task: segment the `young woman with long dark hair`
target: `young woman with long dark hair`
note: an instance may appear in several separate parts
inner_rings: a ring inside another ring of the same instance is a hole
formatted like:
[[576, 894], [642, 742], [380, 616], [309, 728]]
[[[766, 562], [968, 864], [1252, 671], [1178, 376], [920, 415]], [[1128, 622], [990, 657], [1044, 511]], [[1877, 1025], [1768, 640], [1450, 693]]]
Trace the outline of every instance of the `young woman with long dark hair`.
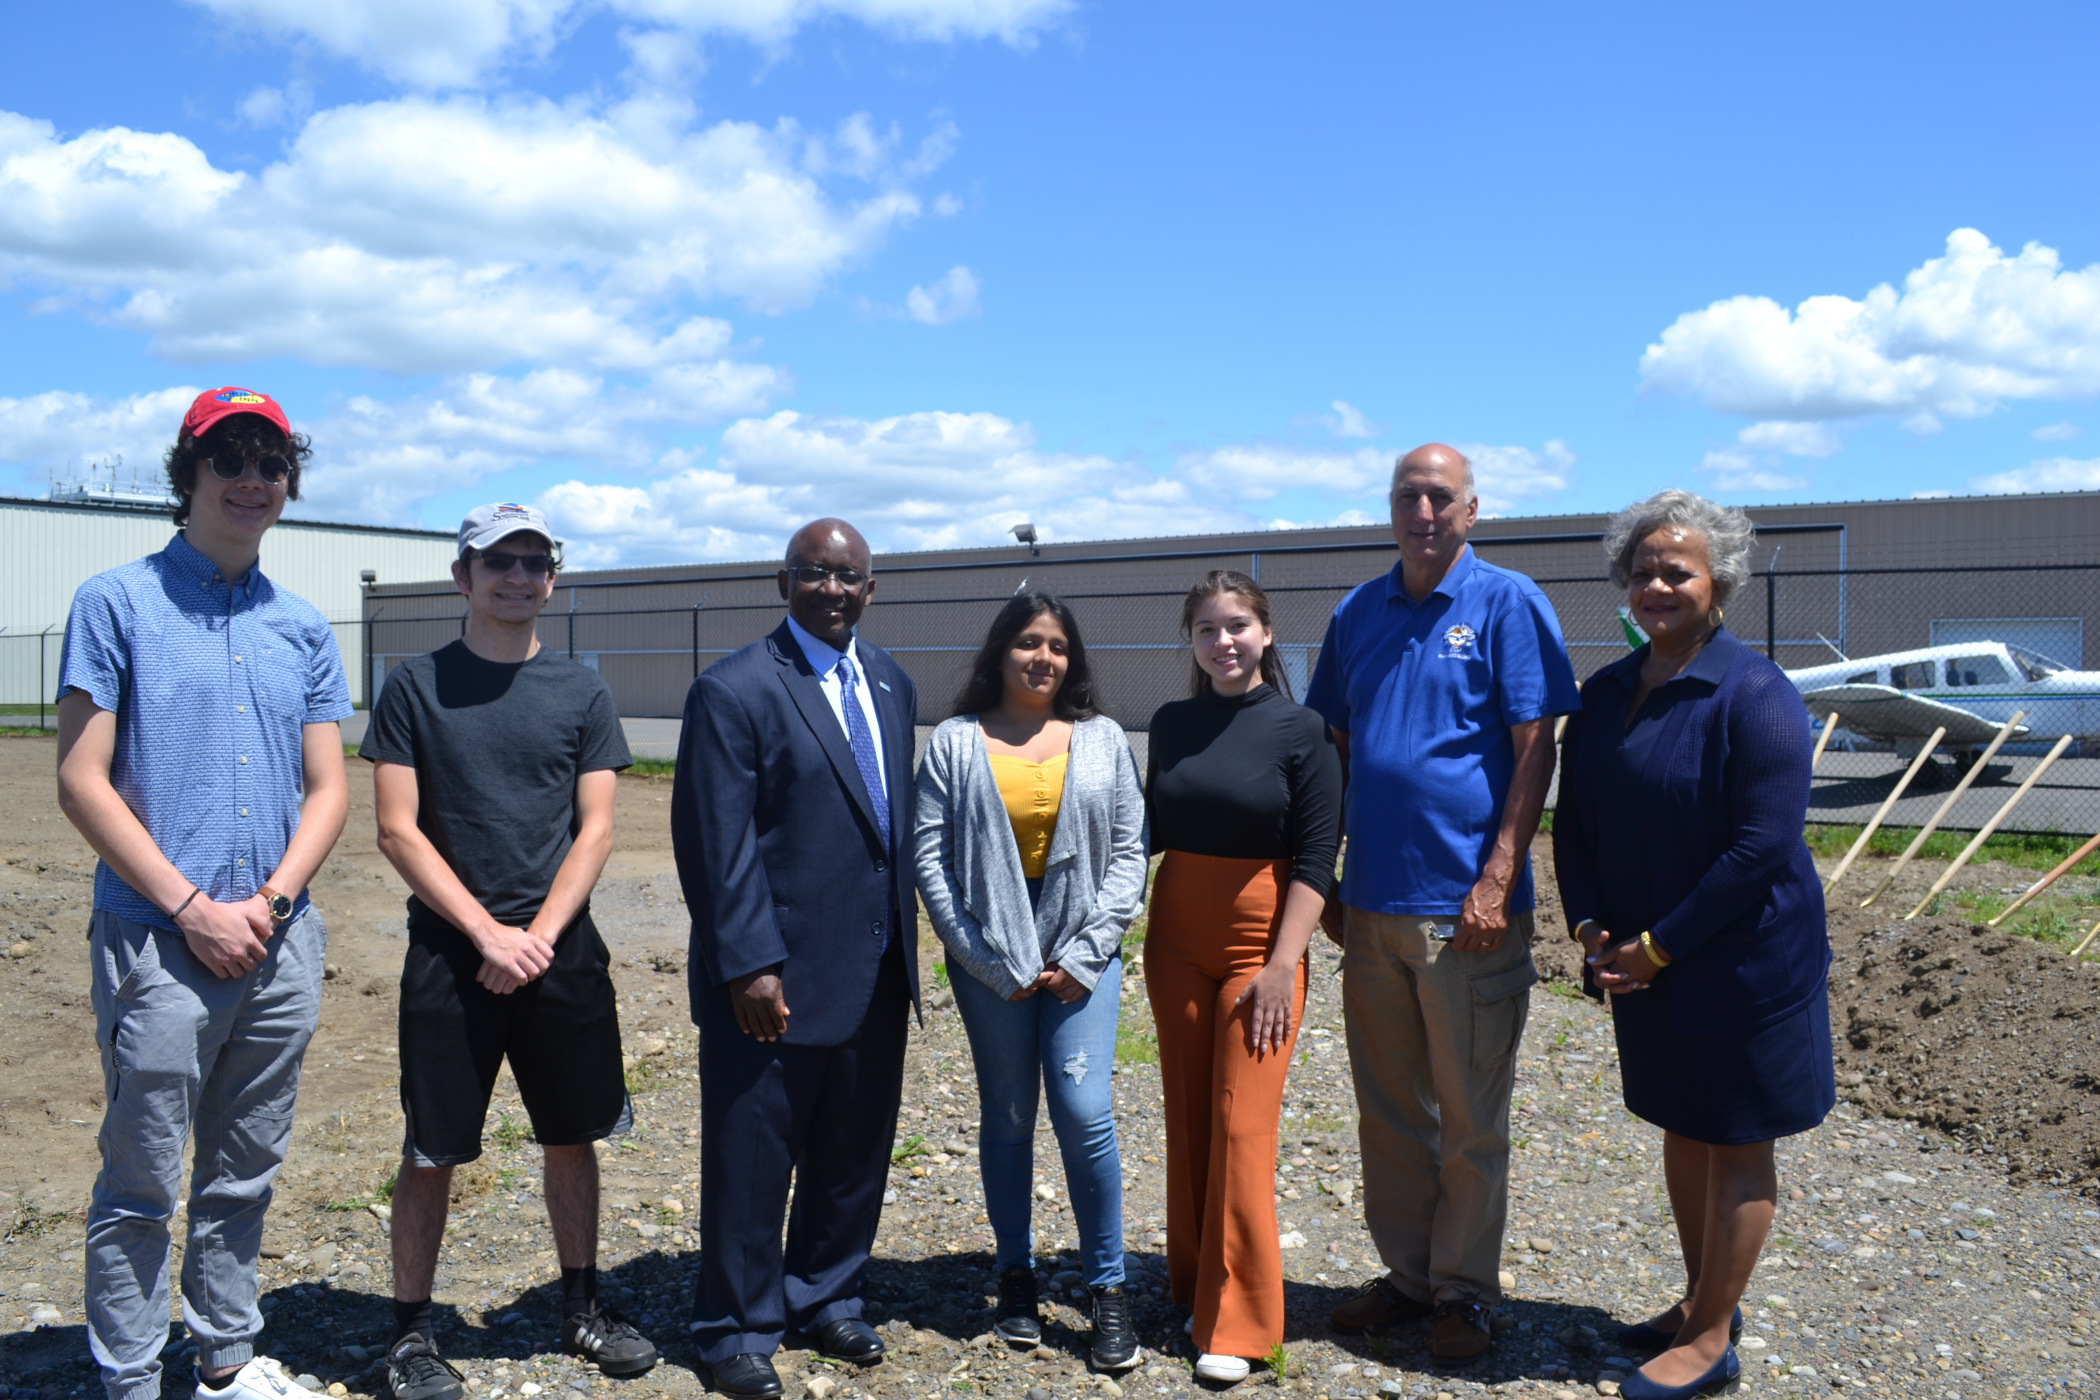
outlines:
[[1092, 1298], [1094, 1364], [1110, 1371], [1134, 1365], [1139, 1349], [1124, 1282], [1121, 1169], [1110, 1091], [1120, 999], [1122, 937], [1141, 907], [1147, 875], [1143, 798], [1128, 740], [1116, 722], [1099, 714], [1079, 626], [1064, 603], [1045, 592], [1013, 597], [996, 616], [949, 718], [931, 736], [917, 778], [917, 878], [928, 917], [946, 949], [951, 985], [971, 1044], [981, 1105], [979, 1159], [987, 1210], [996, 1238], [1000, 1293], [994, 1328], [1011, 1343], [1041, 1343], [1031, 1228], [1034, 1126], [1045, 1085], [1080, 1236], [1080, 1266]]
[[1152, 718], [1148, 790], [1153, 850], [1165, 852], [1155, 887], [1146, 948], [1146, 982], [1158, 1032], [1167, 1121], [1168, 1277], [1175, 1302], [1191, 1308], [1199, 1378], [1235, 1382], [1284, 1338], [1283, 1271], [1272, 1200], [1282, 1090], [1303, 1007], [1305, 954], [1336, 870], [1342, 782], [1338, 755], [1320, 716], [1294, 702], [1274, 637], [1268, 600], [1253, 578], [1221, 569], [1202, 578], [1185, 598], [1181, 627], [1192, 649], [1192, 697], [1162, 706]]

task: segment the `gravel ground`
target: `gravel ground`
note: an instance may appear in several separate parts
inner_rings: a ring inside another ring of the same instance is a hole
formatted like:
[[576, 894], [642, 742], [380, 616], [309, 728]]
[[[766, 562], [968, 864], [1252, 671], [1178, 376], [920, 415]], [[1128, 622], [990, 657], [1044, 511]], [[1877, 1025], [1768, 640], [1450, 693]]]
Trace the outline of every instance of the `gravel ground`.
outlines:
[[[1611, 1391], [1635, 1359], [1613, 1355], [1612, 1328], [1664, 1306], [1683, 1282], [1660, 1177], [1659, 1134], [1623, 1113], [1606, 1017], [1560, 980], [1541, 985], [1521, 1053], [1507, 1288], [1490, 1357], [1458, 1372], [1436, 1372], [1417, 1327], [1383, 1338], [1341, 1339], [1325, 1327], [1326, 1310], [1376, 1271], [1363, 1227], [1335, 954], [1322, 945], [1289, 1096], [1277, 1207], [1290, 1283], [1286, 1375], [1259, 1369], [1250, 1382], [1344, 1400], [1377, 1395], [1437, 1398], [1486, 1389], [1558, 1396]], [[2100, 1253], [2100, 1214], [2065, 1189], [2011, 1186], [1996, 1156], [1963, 1153], [1959, 1139], [1847, 1105], [1818, 1131], [1781, 1144], [1781, 1217], [1746, 1304], [1748, 1383], [1796, 1394], [1859, 1384], [1936, 1397], [2087, 1389], [2092, 1310], [2083, 1294]], [[951, 1006], [938, 1005], [913, 1043], [899, 1153], [867, 1293], [892, 1352], [882, 1366], [838, 1368], [793, 1345], [777, 1359], [792, 1398], [1172, 1394], [1196, 1390], [1178, 1318], [1163, 1297], [1160, 1097], [1139, 977], [1129, 979], [1116, 1086], [1128, 1183], [1127, 1230], [1146, 1364], [1116, 1379], [1089, 1375], [1077, 1298], [1053, 1304], [1045, 1348], [1023, 1355], [988, 1337], [991, 1245], [973, 1159], [975, 1101], [965, 1040]], [[695, 1396], [705, 1388], [684, 1334], [695, 1254], [697, 1090], [679, 959], [662, 953], [618, 966], [639, 1120], [634, 1134], [604, 1150], [606, 1290], [666, 1351], [666, 1363], [644, 1379], [615, 1383], [551, 1351], [558, 1298], [533, 1149], [508, 1080], [490, 1117], [489, 1154], [459, 1176], [453, 1229], [440, 1268], [441, 1336], [480, 1400], [618, 1389], [632, 1396]], [[337, 1395], [385, 1393], [380, 1356], [390, 1328], [384, 1207], [376, 1201], [398, 1145], [398, 1109], [384, 1093], [299, 1125], [266, 1240], [266, 1350]], [[80, 1318], [79, 1216], [7, 1201], [13, 1223], [0, 1256], [0, 1318], [20, 1329], [0, 1346], [0, 1372], [18, 1400], [92, 1394]], [[1048, 1296], [1069, 1285], [1073, 1232], [1053, 1139], [1040, 1133], [1037, 1222]], [[641, 880], [608, 892], [601, 904], [676, 921], [675, 886]], [[386, 1059], [380, 1047], [353, 1049], [346, 1059]]]

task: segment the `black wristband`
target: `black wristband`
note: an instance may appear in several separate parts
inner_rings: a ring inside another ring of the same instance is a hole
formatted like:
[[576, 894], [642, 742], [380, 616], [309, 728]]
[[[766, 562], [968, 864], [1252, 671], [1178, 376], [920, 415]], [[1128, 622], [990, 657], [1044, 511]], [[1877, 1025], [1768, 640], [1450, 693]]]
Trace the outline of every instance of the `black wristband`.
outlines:
[[178, 917], [201, 892], [200, 888], [194, 887], [191, 892], [169, 915], [171, 922]]

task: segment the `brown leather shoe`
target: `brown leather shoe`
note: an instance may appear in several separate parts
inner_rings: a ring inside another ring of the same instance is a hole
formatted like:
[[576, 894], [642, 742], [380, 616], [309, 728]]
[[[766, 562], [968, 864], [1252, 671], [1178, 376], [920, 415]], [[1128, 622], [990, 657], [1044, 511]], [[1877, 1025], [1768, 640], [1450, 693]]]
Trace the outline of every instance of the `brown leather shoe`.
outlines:
[[1493, 1345], [1489, 1311], [1478, 1299], [1460, 1298], [1437, 1305], [1430, 1331], [1430, 1348], [1433, 1360], [1440, 1365], [1462, 1365], [1483, 1355]]
[[1338, 1332], [1354, 1335], [1369, 1331], [1382, 1331], [1429, 1316], [1433, 1310], [1432, 1304], [1417, 1301], [1400, 1292], [1388, 1278], [1382, 1277], [1370, 1282], [1330, 1313], [1330, 1325]]

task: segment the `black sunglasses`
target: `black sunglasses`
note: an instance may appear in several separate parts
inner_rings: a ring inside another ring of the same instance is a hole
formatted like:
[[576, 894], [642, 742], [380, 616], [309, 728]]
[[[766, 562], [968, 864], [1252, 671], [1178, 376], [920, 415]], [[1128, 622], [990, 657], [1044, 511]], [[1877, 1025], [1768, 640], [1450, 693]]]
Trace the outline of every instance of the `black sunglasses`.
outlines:
[[806, 586], [821, 586], [828, 580], [835, 579], [842, 588], [850, 591], [858, 588], [868, 581], [869, 575], [851, 568], [834, 570], [814, 565], [794, 566], [787, 571], [794, 580]]
[[274, 485], [283, 482], [291, 471], [291, 464], [285, 456], [270, 455], [254, 459], [234, 458], [230, 459], [208, 458], [203, 462], [219, 480], [230, 482], [239, 481], [252, 462], [264, 483]]
[[559, 563], [552, 555], [544, 553], [516, 554], [505, 552], [482, 552], [478, 556], [491, 571], [501, 575], [509, 573], [513, 567], [522, 566], [528, 575], [536, 577], [548, 576], [556, 572]]

